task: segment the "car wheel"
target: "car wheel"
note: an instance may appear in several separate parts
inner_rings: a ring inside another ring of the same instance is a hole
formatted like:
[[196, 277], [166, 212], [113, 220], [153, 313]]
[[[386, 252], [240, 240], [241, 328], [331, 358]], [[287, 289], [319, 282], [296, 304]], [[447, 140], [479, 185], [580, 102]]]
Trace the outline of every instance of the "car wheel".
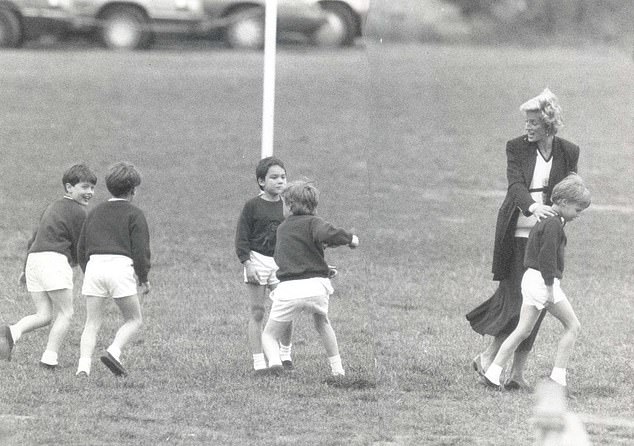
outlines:
[[319, 5], [326, 12], [327, 22], [312, 34], [311, 39], [315, 45], [323, 47], [332, 47], [349, 46], [354, 43], [356, 21], [352, 12], [346, 7], [340, 4], [334, 3], [323, 3]]
[[22, 42], [22, 33], [20, 21], [14, 12], [7, 8], [0, 7], [0, 47], [8, 48], [13, 47], [19, 47]]
[[101, 16], [100, 37], [105, 46], [111, 49], [123, 50], [140, 49], [148, 48], [151, 44], [153, 36], [149, 25], [149, 21], [147, 17], [142, 11], [137, 8], [126, 6], [118, 6], [107, 9]]
[[244, 49], [261, 49], [264, 45], [264, 18], [263, 9], [258, 7], [249, 7], [240, 9], [230, 14], [228, 18], [229, 24], [225, 29], [225, 41], [231, 48]]

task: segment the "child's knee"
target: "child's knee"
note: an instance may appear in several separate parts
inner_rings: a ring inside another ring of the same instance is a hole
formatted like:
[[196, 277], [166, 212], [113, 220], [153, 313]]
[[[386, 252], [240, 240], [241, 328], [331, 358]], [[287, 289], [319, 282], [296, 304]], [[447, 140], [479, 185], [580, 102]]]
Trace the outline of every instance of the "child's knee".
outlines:
[[252, 306], [251, 309], [251, 315], [253, 320], [259, 323], [263, 321], [264, 317], [265, 311], [264, 307], [260, 306]]
[[329, 321], [327, 317], [323, 315], [315, 313], [313, 316], [313, 320], [314, 324], [316, 330], [321, 333], [324, 329], [329, 323]]

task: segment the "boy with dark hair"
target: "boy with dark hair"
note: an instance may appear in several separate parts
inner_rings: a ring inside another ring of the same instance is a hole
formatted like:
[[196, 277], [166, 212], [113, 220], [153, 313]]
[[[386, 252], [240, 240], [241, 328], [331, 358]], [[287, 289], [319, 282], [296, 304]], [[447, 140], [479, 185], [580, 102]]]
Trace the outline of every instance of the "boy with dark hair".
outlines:
[[[248, 324], [248, 342], [253, 358], [253, 367], [256, 373], [266, 372], [267, 366], [261, 343], [261, 336], [269, 293], [279, 282], [276, 276], [277, 266], [273, 257], [275, 250], [277, 226], [284, 220], [283, 202], [280, 197], [286, 185], [286, 170], [282, 161], [274, 157], [267, 157], [260, 160], [256, 168], [256, 180], [261, 191], [259, 195], [246, 202], [240, 215], [236, 230], [235, 247], [238, 258], [244, 267], [244, 278], [248, 291], [250, 316]], [[284, 367], [292, 370], [291, 347], [292, 326], [290, 326], [282, 338], [281, 345]]]
[[141, 182], [141, 176], [132, 164], [121, 162], [112, 165], [106, 178], [106, 185], [112, 196], [108, 201], [100, 204], [88, 216], [82, 229], [78, 246], [78, 261], [85, 274], [82, 291], [86, 299], [86, 321], [81, 338], [79, 362], [77, 372], [77, 376], [89, 376], [91, 369], [91, 361], [108, 297], [113, 298], [124, 319], [124, 324], [120, 327], [101, 360], [114, 375], [121, 376], [128, 374], [121, 364], [120, 356], [122, 350], [135, 336], [142, 327], [142, 316], [138, 293], [147, 294], [150, 290], [148, 275], [150, 268], [150, 240], [148, 226], [143, 212], [131, 203]]
[[85, 207], [93, 196], [98, 177], [84, 164], [75, 164], [64, 172], [62, 182], [65, 192], [64, 196], [50, 204], [42, 215], [38, 227], [27, 245], [28, 252], [24, 270], [20, 277], [20, 282], [25, 283], [32, 297], [37, 312], [23, 318], [14, 325], [2, 327], [0, 334], [0, 357], [9, 360], [15, 343], [26, 333], [48, 325], [55, 319], [51, 327], [46, 348], [39, 363], [46, 368], [55, 368], [58, 364], [58, 351], [69, 327], [73, 314], [73, 274], [72, 267], [77, 264], [76, 249], [80, 231], [86, 217]]

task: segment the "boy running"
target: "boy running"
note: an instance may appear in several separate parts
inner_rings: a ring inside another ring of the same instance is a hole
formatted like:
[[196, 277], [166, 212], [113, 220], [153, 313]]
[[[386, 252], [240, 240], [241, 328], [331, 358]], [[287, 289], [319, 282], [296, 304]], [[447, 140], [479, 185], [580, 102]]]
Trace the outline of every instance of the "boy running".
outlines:
[[137, 291], [137, 284], [142, 294], [147, 294], [150, 290], [148, 275], [150, 268], [150, 242], [148, 226], [143, 211], [131, 204], [142, 177], [133, 165], [121, 161], [111, 167], [106, 178], [106, 187], [113, 197], [96, 207], [88, 216], [82, 229], [78, 246], [78, 261], [85, 274], [82, 291], [86, 298], [86, 322], [81, 338], [79, 362], [77, 372], [77, 376], [89, 376], [91, 369], [91, 360], [95, 347], [98, 332], [102, 323], [107, 298], [113, 298], [124, 319], [124, 323], [116, 333], [114, 340], [100, 359], [117, 377], [128, 374], [121, 364], [120, 356], [122, 350], [135, 336], [142, 327], [142, 313]]
[[565, 223], [573, 220], [590, 205], [590, 194], [579, 176], [572, 173], [554, 187], [551, 198], [553, 203], [552, 208], [557, 214], [540, 221], [531, 230], [527, 244], [524, 263], [527, 268], [522, 280], [521, 287], [523, 299], [518, 325], [501, 346], [493, 362], [486, 372], [484, 379], [486, 385], [501, 390], [500, 376], [504, 366], [519, 344], [529, 336], [542, 310], [545, 309], [558, 319], [564, 327], [564, 333], [560, 339], [553, 369], [550, 378], [561, 386], [566, 386], [566, 368], [580, 329], [580, 324], [560, 285], [560, 281], [564, 270], [564, 250], [567, 240], [564, 230]]
[[0, 358], [10, 360], [13, 347], [24, 334], [49, 325], [55, 318], [50, 330], [47, 345], [40, 361], [41, 366], [52, 369], [58, 366], [58, 351], [69, 327], [73, 314], [73, 274], [72, 267], [77, 264], [76, 248], [82, 225], [86, 217], [85, 207], [93, 196], [98, 177], [84, 164], [75, 164], [63, 173], [62, 183], [65, 193], [63, 197], [50, 204], [42, 215], [38, 226], [27, 246], [28, 253], [24, 271], [20, 277], [20, 283], [25, 282], [36, 309], [35, 313], [25, 317], [13, 325], [2, 327], [0, 333]]

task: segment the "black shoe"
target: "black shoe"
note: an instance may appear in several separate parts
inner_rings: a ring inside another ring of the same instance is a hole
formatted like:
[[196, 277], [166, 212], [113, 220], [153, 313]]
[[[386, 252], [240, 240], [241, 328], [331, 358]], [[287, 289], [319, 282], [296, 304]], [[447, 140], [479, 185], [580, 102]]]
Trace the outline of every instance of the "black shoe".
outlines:
[[108, 352], [106, 352], [106, 355], [100, 357], [101, 361], [114, 375], [119, 376], [123, 376], [128, 375], [126, 371], [118, 360], [117, 360]]
[[294, 370], [294, 366], [292, 360], [283, 360], [282, 363], [284, 370]]
[[10, 362], [11, 358], [11, 354], [14, 346], [14, 340], [13, 340], [9, 326], [3, 326], [0, 330], [0, 359], [4, 359]]
[[281, 376], [284, 372], [284, 367], [281, 365], [276, 365], [269, 367], [267, 370], [269, 375], [274, 376]]
[[77, 372], [76, 375], [77, 378], [86, 379], [90, 376], [88, 374], [87, 372], [82, 370], [82, 371]]
[[479, 354], [473, 359], [472, 363], [472, 367], [476, 373], [480, 376], [484, 376], [485, 372], [482, 366], [481, 355]]
[[504, 390], [515, 391], [522, 391], [530, 393], [534, 393], [534, 388], [524, 381], [510, 379], [504, 383]]

